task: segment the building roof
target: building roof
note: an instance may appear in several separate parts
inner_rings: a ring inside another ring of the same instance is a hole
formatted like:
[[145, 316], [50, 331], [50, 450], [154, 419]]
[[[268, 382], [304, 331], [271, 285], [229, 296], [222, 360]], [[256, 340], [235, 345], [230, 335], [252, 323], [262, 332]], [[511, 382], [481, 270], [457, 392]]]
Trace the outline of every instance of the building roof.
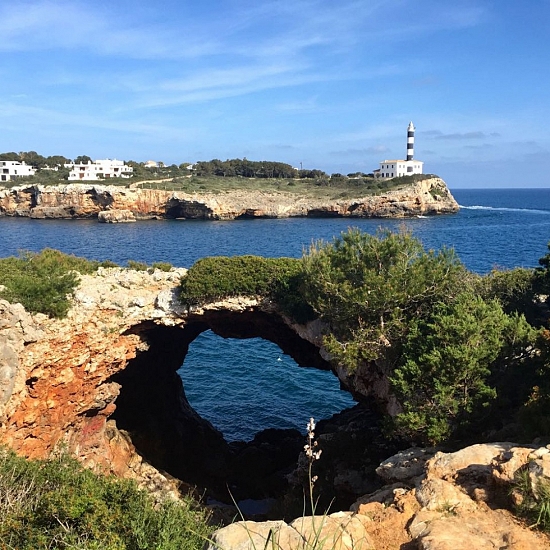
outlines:
[[423, 163], [423, 161], [415, 160], [416, 159], [410, 160], [399, 159], [397, 160], [385, 160], [380, 162], [383, 163], [398, 163], [402, 162], [409, 163], [414, 162], [419, 163]]

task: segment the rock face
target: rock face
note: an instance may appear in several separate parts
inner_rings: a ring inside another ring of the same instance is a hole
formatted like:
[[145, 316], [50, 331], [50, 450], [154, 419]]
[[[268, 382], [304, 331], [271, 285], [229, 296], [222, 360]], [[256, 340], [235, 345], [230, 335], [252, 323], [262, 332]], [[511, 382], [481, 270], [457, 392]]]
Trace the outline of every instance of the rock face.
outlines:
[[504, 506], [510, 506], [514, 478], [520, 470], [538, 471], [538, 479], [534, 486], [544, 477], [548, 483], [550, 479], [544, 472], [542, 464], [550, 452], [548, 448], [520, 447], [508, 443], [469, 446], [455, 453], [437, 453], [432, 449], [409, 449], [385, 461], [378, 470], [386, 480], [398, 482], [360, 498], [351, 508], [351, 512], [341, 512], [336, 514], [301, 517], [291, 522], [238, 522], [216, 531], [208, 549], [252, 550], [256, 548], [270, 548], [270, 539], [274, 537], [278, 550], [293, 550], [316, 547], [311, 541], [319, 541], [318, 547], [388, 550], [410, 548], [425, 550], [525, 550], [550, 548], [550, 538], [521, 524]]
[[[101, 269], [95, 276], [83, 276], [67, 319], [52, 320], [43, 315], [30, 315], [18, 304], [0, 303], [0, 442], [29, 457], [47, 457], [56, 447], [63, 445], [90, 467], [152, 482], [147, 463], [177, 479], [224, 493], [233, 476], [245, 475], [238, 463], [257, 451], [230, 448], [219, 433], [188, 405], [177, 370], [182, 366], [190, 342], [208, 328], [224, 337], [262, 337], [276, 342], [299, 363], [329, 369], [330, 365], [320, 356], [318, 347], [299, 336], [280, 315], [250, 298], [235, 299], [187, 312], [177, 299], [177, 286], [186, 269], [177, 269], [167, 273], [157, 270], [153, 274], [125, 269]], [[294, 459], [303, 444], [299, 433]], [[262, 439], [256, 446], [263, 447], [272, 444]], [[266, 476], [274, 473], [263, 468]]]
[[[282, 439], [295, 455], [304, 443], [291, 429], [282, 434], [259, 434], [253, 445], [229, 446], [215, 429], [188, 405], [178, 373], [191, 340], [208, 328], [223, 337], [262, 337], [273, 341], [300, 363], [330, 369], [320, 345], [321, 328], [317, 322], [306, 326], [293, 326], [272, 308], [251, 298], [237, 298], [188, 311], [179, 303], [176, 288], [185, 269], [150, 273], [117, 268], [101, 268], [95, 276], [83, 276], [67, 319], [55, 320], [26, 312], [21, 305], [0, 301], [0, 442], [29, 457], [46, 458], [60, 445], [93, 469], [132, 478], [151, 491], [170, 491], [175, 495], [189, 487], [208, 488], [210, 496], [220, 496], [244, 477], [251, 483], [245, 491], [257, 491], [253, 498], [263, 499], [262, 486], [278, 487], [284, 480], [266, 465]], [[258, 548], [268, 537], [277, 536], [281, 550], [301, 548], [319, 534], [337, 548], [385, 550], [414, 547], [426, 550], [515, 549], [550, 548], [549, 539], [522, 527], [502, 506], [523, 498], [512, 490], [517, 473], [524, 470], [535, 498], [542, 479], [550, 480], [550, 449], [499, 443], [472, 446], [455, 453], [436, 453], [434, 449], [409, 449], [383, 462], [377, 470], [388, 485], [364, 495], [372, 485], [359, 470], [339, 469], [333, 480], [351, 494], [362, 495], [348, 512], [276, 522], [239, 524], [217, 533], [213, 541], [228, 549], [250, 549], [250, 532]], [[338, 450], [350, 448], [338, 438], [360, 422], [356, 412], [345, 412], [339, 429], [324, 432], [319, 422], [317, 438], [324, 457], [316, 464], [319, 488], [326, 474], [322, 461], [338, 463]], [[261, 479], [254, 477], [250, 463], [257, 456], [262, 463]], [[357, 396], [361, 388], [347, 386]], [[368, 431], [360, 424], [361, 435]]]
[[[35, 218], [97, 218], [102, 211], [100, 221], [131, 221], [131, 216], [136, 219], [169, 218], [220, 220], [251, 218], [314, 217], [362, 217], [397, 218], [458, 212], [459, 207], [442, 179], [435, 177], [427, 178], [410, 186], [378, 195], [369, 195], [362, 198], [330, 201], [301, 196], [287, 192], [236, 191], [214, 194], [210, 193], [190, 194], [179, 192], [101, 185], [72, 184], [61, 186], [24, 186], [9, 188], [0, 188], [0, 215], [17, 216], [29, 216]], [[110, 217], [104, 213], [110, 211], [124, 213]]]
[[98, 221], [101, 223], [120, 223], [135, 222], [136, 219], [133, 213], [129, 210], [125, 210], [111, 209], [113, 210], [100, 211], [98, 214]]

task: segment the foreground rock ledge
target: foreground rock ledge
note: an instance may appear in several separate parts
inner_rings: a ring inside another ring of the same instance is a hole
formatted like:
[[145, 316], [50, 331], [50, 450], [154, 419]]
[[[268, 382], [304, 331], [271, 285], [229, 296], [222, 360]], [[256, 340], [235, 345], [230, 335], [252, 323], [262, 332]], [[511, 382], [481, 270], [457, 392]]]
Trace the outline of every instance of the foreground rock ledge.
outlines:
[[389, 484], [377, 492], [364, 496], [353, 505], [351, 511], [303, 517], [290, 522], [238, 522], [218, 530], [213, 536], [207, 550], [254, 550], [258, 548], [276, 548], [280, 550], [302, 550], [310, 548], [324, 548], [339, 550], [395, 550], [399, 549], [438, 550], [542, 550], [550, 548], [550, 538], [525, 526], [506, 509], [514, 497], [514, 478], [520, 470], [529, 469], [533, 488], [541, 478], [550, 479], [550, 448], [524, 447], [505, 442], [471, 446], [454, 453], [444, 453], [431, 450], [411, 449], [387, 460], [381, 467], [380, 471]]
[[361, 198], [341, 200], [322, 200], [287, 192], [239, 191], [193, 194], [169, 191], [102, 185], [70, 184], [62, 186], [46, 186], [38, 185], [0, 188], [0, 215], [29, 217], [43, 219], [98, 218], [105, 223], [125, 222], [143, 219], [183, 219], [228, 220], [250, 218], [322, 217], [350, 217], [399, 218], [451, 213], [457, 212], [459, 207], [443, 180], [437, 177], [429, 177], [412, 185], [378, 195], [369, 195]]

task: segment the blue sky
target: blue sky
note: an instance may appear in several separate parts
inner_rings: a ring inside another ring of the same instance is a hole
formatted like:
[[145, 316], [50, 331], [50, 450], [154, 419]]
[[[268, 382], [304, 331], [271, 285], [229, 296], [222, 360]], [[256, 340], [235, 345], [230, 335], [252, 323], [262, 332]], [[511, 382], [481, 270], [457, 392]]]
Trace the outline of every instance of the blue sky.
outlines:
[[0, 152], [34, 150], [45, 156], [56, 154], [143, 161], [153, 159], [168, 163], [245, 157], [254, 160], [274, 160], [332, 172], [373, 171], [383, 159], [403, 158], [406, 151], [406, 128], [411, 119], [416, 127], [415, 159], [425, 161], [425, 171], [442, 176], [450, 187], [550, 187], [550, 0], [361, 0], [155, 0], [112, 1], [20, 0], [0, 3]]

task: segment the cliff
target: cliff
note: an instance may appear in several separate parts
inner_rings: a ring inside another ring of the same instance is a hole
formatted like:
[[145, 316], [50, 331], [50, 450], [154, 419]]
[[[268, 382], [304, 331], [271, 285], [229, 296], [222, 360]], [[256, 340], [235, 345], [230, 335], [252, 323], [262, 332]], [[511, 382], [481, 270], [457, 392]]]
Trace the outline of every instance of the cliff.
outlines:
[[97, 218], [105, 222], [133, 221], [137, 219], [170, 218], [217, 220], [228, 220], [248, 218], [319, 217], [362, 217], [395, 218], [458, 212], [459, 207], [442, 179], [431, 177], [404, 188], [377, 195], [369, 195], [359, 198], [328, 201], [286, 192], [236, 191], [214, 193], [189, 194], [180, 192], [102, 185], [71, 184], [63, 186], [24, 186], [9, 188], [0, 188], [0, 215], [15, 216], [28, 216], [34, 218]]
[[[271, 339], [299, 363], [331, 370], [321, 343], [322, 328], [318, 322], [293, 326], [269, 304], [262, 304], [252, 298], [239, 298], [213, 303], [188, 311], [177, 300], [177, 286], [186, 269], [149, 273], [117, 268], [100, 268], [96, 275], [82, 276], [67, 318], [58, 320], [27, 313], [21, 305], [0, 301], [0, 442], [28, 457], [45, 458], [61, 447], [78, 457], [89, 468], [135, 479], [151, 491], [171, 491], [174, 495], [197, 486], [219, 500], [230, 486], [236, 499], [278, 496], [292, 477], [300, 478], [299, 452], [303, 449], [303, 435], [286, 430], [277, 437], [272, 433], [259, 435], [253, 445], [228, 445], [221, 435], [188, 405], [178, 372], [191, 342], [207, 328], [224, 337]], [[363, 540], [366, 548], [379, 550], [410, 547], [437, 550], [480, 548], [549, 548], [548, 539], [521, 527], [513, 516], [498, 508], [522, 496], [512, 492], [516, 472], [528, 469], [535, 489], [540, 477], [550, 478], [550, 451], [543, 447], [517, 447], [509, 443], [478, 446], [449, 455], [415, 448], [383, 462], [376, 472], [386, 481], [374, 481], [368, 472], [377, 459], [375, 421], [359, 406], [317, 426], [316, 439], [324, 453], [319, 464], [323, 469], [317, 484], [323, 492], [330, 486], [337, 492], [331, 509], [344, 509], [355, 500], [351, 511], [318, 517], [324, 533], [339, 540]], [[369, 394], [392, 408], [386, 386], [376, 386], [366, 367], [351, 380], [340, 373], [342, 385], [360, 400]], [[307, 518], [292, 522], [248, 523], [248, 527], [267, 536], [272, 527], [287, 532], [292, 541], [308, 532]], [[215, 540], [225, 548], [249, 548], [242, 524], [231, 531], [217, 532]], [[338, 548], [357, 548], [342, 543]]]

